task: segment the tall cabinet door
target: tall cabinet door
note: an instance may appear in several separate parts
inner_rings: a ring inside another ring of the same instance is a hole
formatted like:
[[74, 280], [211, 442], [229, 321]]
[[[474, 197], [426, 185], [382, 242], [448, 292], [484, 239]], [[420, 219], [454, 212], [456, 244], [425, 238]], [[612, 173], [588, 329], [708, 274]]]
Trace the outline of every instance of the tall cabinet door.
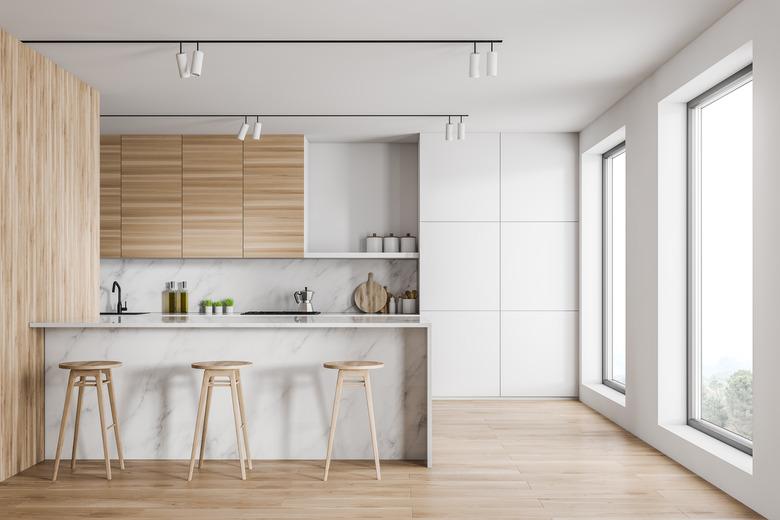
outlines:
[[184, 258], [239, 258], [243, 256], [243, 143], [232, 136], [184, 135], [182, 145], [183, 219], [182, 253]]
[[290, 258], [303, 257], [304, 251], [304, 158], [305, 148], [303, 135], [268, 135], [257, 141], [248, 139], [244, 144], [244, 258]]
[[100, 137], [100, 258], [121, 258], [121, 136], [107, 136]]
[[122, 195], [122, 256], [126, 258], [180, 258], [182, 254], [182, 136], [153, 136], [133, 135], [122, 137]]

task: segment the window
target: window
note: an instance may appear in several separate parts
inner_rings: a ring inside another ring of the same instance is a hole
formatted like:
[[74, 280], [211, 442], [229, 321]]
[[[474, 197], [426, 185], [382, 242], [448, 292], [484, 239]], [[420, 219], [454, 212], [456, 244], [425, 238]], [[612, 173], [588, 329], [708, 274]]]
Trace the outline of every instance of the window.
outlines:
[[752, 454], [753, 256], [752, 113], [752, 67], [747, 67], [688, 103], [689, 148], [688, 197], [688, 424], [747, 453]]
[[626, 304], [626, 151], [624, 142], [603, 155], [603, 291], [603, 380], [604, 384], [625, 394], [626, 375], [626, 336], [625, 332]]

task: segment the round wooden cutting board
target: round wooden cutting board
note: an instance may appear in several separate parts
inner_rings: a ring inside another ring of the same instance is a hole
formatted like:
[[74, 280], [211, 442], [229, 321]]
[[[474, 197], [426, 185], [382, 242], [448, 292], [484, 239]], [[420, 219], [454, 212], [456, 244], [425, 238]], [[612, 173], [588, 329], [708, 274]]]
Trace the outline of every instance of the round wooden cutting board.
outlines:
[[368, 277], [367, 281], [361, 284], [355, 289], [354, 296], [354, 301], [357, 308], [366, 313], [376, 313], [382, 309], [387, 303], [387, 292], [380, 284], [374, 281], [373, 277], [373, 273], [368, 273]]

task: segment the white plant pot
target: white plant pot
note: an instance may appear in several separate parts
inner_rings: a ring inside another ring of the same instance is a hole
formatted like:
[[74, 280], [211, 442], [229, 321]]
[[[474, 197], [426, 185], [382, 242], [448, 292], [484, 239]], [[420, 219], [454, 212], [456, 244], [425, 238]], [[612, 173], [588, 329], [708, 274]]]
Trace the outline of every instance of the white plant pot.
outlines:
[[223, 313], [223, 307], [221, 306], [214, 306], [214, 314], [217, 315], [222, 315]]
[[206, 315], [212, 315], [213, 313], [213, 308], [210, 306], [204, 306], [203, 309], [203, 313]]
[[231, 315], [234, 314], [234, 307], [232, 306], [226, 306], [224, 309], [225, 314]]

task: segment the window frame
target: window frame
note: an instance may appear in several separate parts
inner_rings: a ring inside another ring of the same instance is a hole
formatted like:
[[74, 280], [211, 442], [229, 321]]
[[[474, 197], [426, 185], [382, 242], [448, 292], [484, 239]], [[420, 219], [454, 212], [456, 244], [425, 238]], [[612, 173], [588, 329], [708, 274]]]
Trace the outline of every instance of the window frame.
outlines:
[[687, 424], [692, 427], [751, 456], [753, 452], [753, 441], [701, 419], [701, 372], [700, 368], [701, 346], [699, 335], [701, 316], [699, 264], [700, 266], [700, 218], [701, 194], [698, 188], [701, 176], [701, 143], [700, 138], [701, 110], [712, 103], [719, 100], [753, 80], [752, 63], [688, 102], [687, 107], [687, 225], [687, 346]]
[[612, 203], [612, 159], [626, 152], [626, 142], [624, 141], [602, 154], [602, 279], [602, 383], [615, 391], [625, 394], [627, 385], [613, 379], [612, 374], [612, 314], [613, 302], [611, 297], [612, 291]]

